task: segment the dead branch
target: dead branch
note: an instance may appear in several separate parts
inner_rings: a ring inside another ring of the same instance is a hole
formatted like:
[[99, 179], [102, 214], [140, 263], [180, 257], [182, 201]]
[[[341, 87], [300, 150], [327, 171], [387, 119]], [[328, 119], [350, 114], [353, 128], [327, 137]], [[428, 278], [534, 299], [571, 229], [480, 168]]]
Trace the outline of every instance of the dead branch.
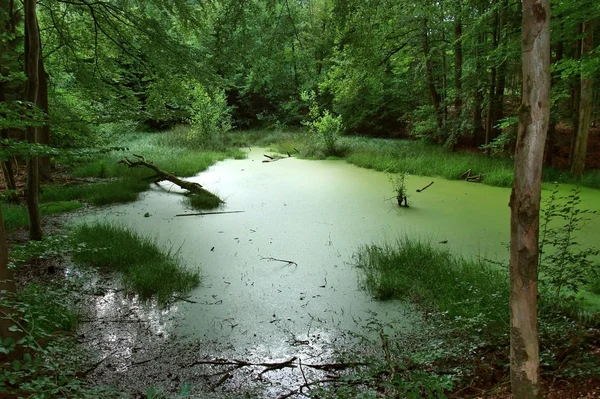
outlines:
[[288, 265], [293, 265], [298, 266], [298, 264], [294, 261], [287, 260], [274, 258], [270, 257], [261, 257], [261, 260], [275, 261], [285, 263]]
[[420, 189], [418, 189], [415, 191], [419, 193], [423, 191], [429, 187], [434, 184], [433, 180], [432, 182]]
[[138, 160], [137, 161], [133, 161], [127, 158], [124, 158], [119, 162], [131, 168], [142, 166], [149, 168], [157, 174], [146, 179], [152, 180], [152, 182], [157, 183], [161, 181], [169, 181], [188, 191], [192, 194], [202, 194], [208, 192], [199, 184], [194, 182], [190, 182], [179, 178], [170, 173], [166, 172], [162, 170], [152, 163], [148, 161], [141, 155], [133, 154]]
[[[272, 156], [265, 154], [262, 155], [267, 158], [269, 159], [267, 159], [262, 161], [262, 163], [268, 163], [277, 161], [283, 159], [284, 159], [287, 157], [276, 156]], [[287, 156], [288, 154], [287, 158], [288, 158], [292, 157], [292, 156], [288, 151]]]
[[214, 392], [216, 388], [217, 388], [224, 383], [227, 379], [231, 378], [231, 374], [228, 372], [227, 372], [213, 385], [210, 387], [210, 391], [213, 392]]
[[205, 212], [195, 213], [181, 214], [177, 214], [176, 217], [193, 216], [215, 215], [220, 214], [226, 214], [239, 213], [243, 213], [246, 211], [220, 211], [218, 212]]
[[467, 178], [471, 175], [472, 169], [469, 169], [461, 175], [460, 178], [461, 179], [465, 178], [466, 175]]

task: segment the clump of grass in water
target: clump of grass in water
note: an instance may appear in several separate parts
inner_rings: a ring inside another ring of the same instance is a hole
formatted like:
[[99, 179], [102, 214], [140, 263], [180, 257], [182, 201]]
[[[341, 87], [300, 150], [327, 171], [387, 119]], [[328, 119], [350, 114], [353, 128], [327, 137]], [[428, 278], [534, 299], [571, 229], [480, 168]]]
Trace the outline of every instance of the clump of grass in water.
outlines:
[[356, 263], [363, 271], [365, 287], [374, 297], [381, 300], [394, 299], [411, 299], [427, 308], [445, 312], [452, 319], [479, 319], [478, 323], [485, 323], [489, 327], [504, 327], [508, 321], [508, 312], [509, 282], [506, 273], [482, 261], [475, 261], [452, 255], [448, 250], [436, 248], [430, 243], [403, 239], [394, 246], [389, 245], [381, 246], [374, 245], [363, 247], [356, 256]]
[[207, 210], [219, 208], [224, 202], [216, 195], [206, 190], [203, 190], [199, 192], [201, 193], [188, 195], [183, 201], [190, 207], [197, 210]]
[[73, 238], [77, 248], [74, 252], [73, 259], [77, 262], [108, 270], [116, 271], [122, 273], [122, 281], [126, 288], [136, 293], [143, 299], [157, 298], [160, 304], [166, 303], [174, 293], [187, 294], [200, 283], [200, 276], [198, 271], [193, 272], [186, 269], [172, 254], [161, 251], [151, 239], [143, 237], [127, 228], [100, 222], [92, 224], [79, 225], [73, 232]]

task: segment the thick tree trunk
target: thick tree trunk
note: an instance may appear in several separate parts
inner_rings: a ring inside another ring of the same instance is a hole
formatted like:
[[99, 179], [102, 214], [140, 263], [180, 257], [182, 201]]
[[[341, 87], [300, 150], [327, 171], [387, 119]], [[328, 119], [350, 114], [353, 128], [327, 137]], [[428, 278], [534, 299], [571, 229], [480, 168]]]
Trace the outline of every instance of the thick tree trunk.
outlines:
[[[24, 0], [25, 24], [27, 36], [27, 57], [26, 64], [27, 86], [27, 101], [33, 104], [37, 104], [37, 100], [39, 87], [39, 61], [40, 47], [39, 34], [36, 9], [36, 0]], [[27, 202], [29, 217], [29, 235], [31, 240], [41, 240], [43, 234], [41, 226], [41, 221], [39, 209], [39, 181], [38, 158], [33, 157], [27, 161]], [[27, 138], [30, 143], [37, 143], [37, 128], [30, 126], [27, 129]]]
[[[587, 147], [591, 125], [591, 115], [593, 92], [593, 77], [586, 74], [586, 71], [582, 71], [581, 78], [581, 89], [579, 111], [579, 116], [571, 165], [571, 173], [576, 177], [581, 177], [585, 169], [585, 161], [587, 153]], [[581, 52], [582, 58], [593, 49], [593, 37], [594, 25], [593, 21], [584, 22], [583, 32], [586, 36], [583, 37]]]
[[540, 383], [537, 302], [537, 278], [539, 222], [543, 152], [549, 121], [550, 83], [550, 7], [549, 0], [523, 0], [522, 39], [522, 56], [523, 86], [522, 101], [519, 111], [519, 129], [515, 157], [515, 171], [513, 188], [510, 200], [511, 214], [510, 275], [511, 288], [510, 301], [511, 329], [510, 334], [511, 382], [512, 392], [515, 399], [540, 398]]

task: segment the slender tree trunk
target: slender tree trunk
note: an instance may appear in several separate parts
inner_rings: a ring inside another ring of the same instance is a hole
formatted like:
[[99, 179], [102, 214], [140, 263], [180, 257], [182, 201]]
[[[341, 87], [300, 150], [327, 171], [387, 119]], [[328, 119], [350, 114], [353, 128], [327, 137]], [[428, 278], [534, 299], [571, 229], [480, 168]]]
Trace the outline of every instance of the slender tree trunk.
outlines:
[[539, 222], [543, 152], [549, 121], [550, 85], [550, 7], [549, 0], [523, 0], [522, 33], [522, 58], [523, 86], [522, 101], [519, 111], [519, 129], [515, 157], [515, 169], [514, 182], [510, 200], [511, 214], [510, 275], [511, 288], [510, 301], [511, 329], [510, 334], [511, 382], [512, 392], [515, 399], [540, 398], [540, 377], [537, 309], [537, 278]]
[[[4, 294], [2, 293], [14, 293], [16, 289], [14, 283], [12, 270], [8, 269], [8, 248], [1, 208], [0, 209], [0, 302], [1, 304]], [[0, 337], [15, 337], [15, 334], [9, 331], [9, 328], [13, 323], [3, 317], [10, 311], [0, 305]]]
[[[572, 91], [572, 119], [573, 129], [571, 137], [571, 141], [569, 157], [569, 164], [572, 165], [573, 156], [578, 129], [579, 119], [579, 113], [581, 90], [581, 80], [576, 80], [573, 86]], [[575, 40], [574, 59], [579, 62], [581, 57], [582, 43], [582, 39]], [[577, 36], [581, 35], [583, 31], [583, 24], [579, 24], [577, 27]]]
[[[27, 36], [27, 53], [26, 64], [27, 86], [27, 101], [33, 104], [37, 104], [39, 85], [39, 65], [40, 45], [36, 9], [36, 0], [24, 0], [25, 20], [25, 24]], [[41, 240], [42, 236], [41, 221], [39, 209], [39, 181], [38, 158], [33, 157], [27, 161], [27, 202], [29, 217], [29, 235], [31, 240]], [[30, 143], [37, 143], [37, 128], [30, 126], [27, 129], [27, 138]]]
[[[497, 79], [495, 87], [494, 99], [492, 111], [492, 120], [490, 141], [494, 140], [500, 133], [500, 129], [495, 127], [500, 120], [504, 118], [504, 98], [506, 83], [506, 79], [508, 63], [506, 58], [504, 58], [497, 68]], [[506, 31], [507, 27], [509, 12], [509, 5], [508, 0], [503, 0], [499, 14], [498, 39], [498, 47], [503, 46], [508, 46], [508, 39]]]
[[[49, 106], [48, 101], [48, 75], [45, 69], [43, 59], [40, 51], [38, 69], [39, 75], [39, 89], [37, 99], [37, 104], [44, 113], [45, 122], [43, 126], [38, 129], [38, 143], [46, 145], [50, 144]], [[49, 156], [39, 158], [39, 169], [40, 177], [44, 180], [51, 180], [51, 161]], [[41, 37], [40, 39], [40, 50], [41, 48]], [[38, 26], [38, 33], [39, 31], [39, 24]]]
[[427, 78], [427, 82], [430, 95], [431, 102], [434, 108], [438, 128], [441, 129], [443, 125], [443, 116], [440, 108], [441, 106], [441, 97], [436, 88], [432, 65], [430, 57], [429, 32], [428, 31], [428, 19], [424, 17], [423, 22], [422, 43], [423, 51], [425, 58]]
[[462, 15], [461, 2], [458, 0], [455, 4], [455, 10], [456, 14], [454, 24], [454, 85], [455, 89], [454, 106], [453, 128], [453, 132], [449, 148], [451, 151], [455, 151], [457, 142], [462, 133], [461, 125], [462, 117]]
[[[485, 145], [489, 144], [493, 138], [494, 120], [495, 88], [497, 77], [497, 69], [496, 65], [493, 65], [490, 70], [489, 89], [489, 101], [486, 119], [485, 140]], [[499, 31], [498, 27], [499, 23], [499, 13], [497, 9], [493, 10], [492, 35], [492, 48], [494, 52], [497, 49], [499, 41], [498, 40]], [[499, 0], [494, 0], [493, 5], [495, 7]], [[490, 150], [488, 147], [487, 153], [489, 156]]]
[[482, 115], [483, 113], [483, 106], [484, 96], [482, 90], [482, 85], [479, 79], [483, 74], [483, 68], [480, 59], [481, 54], [480, 49], [483, 44], [484, 40], [483, 34], [481, 32], [478, 36], [478, 43], [475, 58], [476, 56], [475, 62], [476, 80], [477, 80], [475, 93], [474, 94], [473, 117], [474, 124], [473, 139], [473, 143], [475, 147], [479, 146], [481, 143], [481, 138], [485, 132]]
[[[581, 74], [581, 89], [579, 111], [578, 128], [576, 132], [575, 141], [571, 166], [571, 173], [576, 177], [581, 177], [585, 169], [585, 161], [587, 153], [587, 147], [591, 125], [591, 115], [593, 92], [593, 77], [588, 75], [584, 69]], [[582, 58], [593, 49], [593, 41], [594, 21], [587, 21], [582, 28], [585, 35], [583, 39], [581, 52]]]
[[[544, 162], [546, 166], [552, 166], [553, 162], [554, 149], [556, 137], [556, 127], [558, 120], [558, 116], [556, 115], [558, 112], [558, 106], [555, 104], [552, 108], [548, 133], [545, 152], [545, 160]], [[563, 42], [558, 42], [556, 48], [556, 56], [554, 62], [555, 63], [559, 62], [563, 57], [564, 49]], [[560, 73], [554, 73], [552, 76], [551, 87], [555, 87], [557, 83], [560, 79]]]

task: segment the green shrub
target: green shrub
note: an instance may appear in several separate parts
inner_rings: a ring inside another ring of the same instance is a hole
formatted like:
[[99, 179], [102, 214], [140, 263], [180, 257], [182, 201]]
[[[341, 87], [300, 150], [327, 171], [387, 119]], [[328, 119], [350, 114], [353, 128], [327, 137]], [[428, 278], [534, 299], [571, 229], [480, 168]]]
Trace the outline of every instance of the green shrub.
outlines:
[[190, 109], [191, 113], [189, 120], [191, 127], [187, 137], [188, 144], [194, 148], [217, 149], [222, 150], [225, 148], [223, 138], [223, 134], [232, 129], [231, 120], [231, 113], [224, 92], [220, 91], [214, 93], [210, 93], [203, 87], [199, 85], [195, 85], [191, 91], [193, 99]]
[[302, 100], [306, 102], [309, 107], [309, 111], [308, 120], [304, 121], [303, 125], [309, 127], [309, 132], [313, 135], [315, 143], [323, 147], [325, 157], [338, 155], [336, 144], [343, 129], [342, 116], [333, 117], [328, 110], [322, 111], [318, 105], [316, 100], [316, 96], [314, 91], [309, 92], [303, 92], [301, 95]]

